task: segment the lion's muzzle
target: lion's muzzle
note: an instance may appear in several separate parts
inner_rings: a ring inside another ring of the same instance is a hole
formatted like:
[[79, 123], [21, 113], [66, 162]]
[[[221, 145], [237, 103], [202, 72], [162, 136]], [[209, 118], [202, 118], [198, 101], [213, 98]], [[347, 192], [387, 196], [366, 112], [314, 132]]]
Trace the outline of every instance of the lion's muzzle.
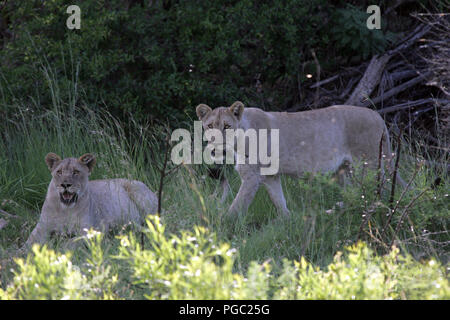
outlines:
[[76, 202], [77, 198], [78, 197], [76, 193], [71, 193], [67, 191], [63, 191], [65, 192], [60, 193], [60, 198], [61, 202], [68, 206], [69, 205]]

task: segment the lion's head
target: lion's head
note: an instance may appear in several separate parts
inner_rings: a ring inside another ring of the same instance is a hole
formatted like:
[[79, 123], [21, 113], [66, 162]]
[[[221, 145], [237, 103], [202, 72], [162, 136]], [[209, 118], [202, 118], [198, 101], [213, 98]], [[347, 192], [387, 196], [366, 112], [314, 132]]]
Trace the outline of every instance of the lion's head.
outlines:
[[[212, 110], [207, 104], [201, 104], [196, 107], [196, 112], [199, 119], [202, 123], [203, 128], [205, 132], [209, 130], [213, 131], [218, 130], [216, 133], [211, 133], [213, 136], [209, 142], [211, 148], [213, 149], [211, 155], [215, 156], [217, 150], [222, 150], [221, 156], [225, 156], [225, 151], [228, 147], [233, 153], [235, 143], [233, 135], [233, 141], [226, 141], [226, 131], [230, 129], [235, 130], [240, 127], [240, 122], [242, 118], [244, 109], [244, 105], [241, 101], [236, 101], [229, 107], [219, 107]], [[214, 135], [221, 133], [222, 139], [216, 142]]]
[[88, 178], [95, 164], [96, 160], [95, 156], [91, 154], [85, 154], [78, 158], [69, 158], [63, 159], [54, 153], [50, 153], [45, 157], [45, 161], [53, 177], [52, 181], [58, 192], [62, 206], [71, 207], [75, 205], [79, 197], [82, 196], [86, 188], [88, 182]]
[[229, 108], [223, 107], [215, 108], [214, 110], [205, 104], [201, 104], [196, 107], [196, 112], [199, 119], [202, 123], [204, 130], [211, 129], [217, 129], [225, 133], [225, 130], [230, 129], [235, 129], [239, 128], [239, 123], [242, 118], [243, 113], [244, 109], [244, 105], [241, 101], [236, 101]]

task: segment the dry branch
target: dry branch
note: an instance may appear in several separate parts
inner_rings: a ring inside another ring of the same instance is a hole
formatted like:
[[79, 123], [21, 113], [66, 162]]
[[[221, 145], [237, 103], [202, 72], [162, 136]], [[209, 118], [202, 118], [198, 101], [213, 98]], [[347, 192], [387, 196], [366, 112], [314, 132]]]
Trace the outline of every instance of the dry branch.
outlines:
[[[362, 78], [350, 96], [345, 103], [349, 105], [368, 106], [370, 102], [365, 101], [379, 84], [382, 75], [390, 59], [399, 52], [403, 51], [411, 46], [431, 29], [431, 25], [420, 24], [406, 39], [395, 48], [388, 51], [381, 56], [375, 55], [371, 60]], [[391, 90], [396, 90], [394, 91], [390, 91], [382, 96], [377, 98], [378, 102], [392, 96], [413, 85], [418, 83], [423, 79], [418, 77], [413, 79], [404, 84], [406, 86], [399, 86]], [[428, 74], [421, 77], [429, 76], [432, 73], [427, 73]], [[386, 96], [389, 92], [390, 96]]]
[[318, 82], [317, 82], [309, 87], [310, 88], [312, 89], [331, 82], [339, 78], [341, 76], [338, 74], [331, 77]]
[[410, 101], [381, 109], [376, 111], [381, 114], [389, 113], [398, 111], [410, 108], [429, 103], [450, 103], [450, 100], [444, 99], [425, 98], [423, 99], [412, 101]]
[[389, 60], [391, 56], [386, 54], [381, 56], [377, 55], [372, 58], [363, 76], [357, 86], [352, 93], [345, 103], [347, 105], [354, 105], [358, 106], [369, 96], [379, 83], [380, 79], [385, 67]]
[[362, 103], [363, 104], [361, 105], [366, 107], [372, 104], [376, 104], [380, 102], [385, 99], [387, 99], [402, 92], [408, 88], [409, 88], [421, 82], [433, 73], [429, 71], [424, 74], [418, 76], [398, 86], [393, 88], [382, 95], [377, 97], [372, 100], [368, 100]]

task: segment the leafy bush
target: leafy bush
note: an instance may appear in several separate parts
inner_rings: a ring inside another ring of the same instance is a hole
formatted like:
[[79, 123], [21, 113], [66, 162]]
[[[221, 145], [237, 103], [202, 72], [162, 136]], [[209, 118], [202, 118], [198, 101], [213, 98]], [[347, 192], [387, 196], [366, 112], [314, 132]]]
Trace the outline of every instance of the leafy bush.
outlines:
[[69, 252], [64, 254], [58, 253], [46, 247], [33, 246], [32, 253], [25, 259], [16, 259], [17, 266], [20, 272], [15, 272], [15, 276], [12, 284], [4, 291], [0, 288], [0, 299], [61, 299], [65, 300], [84, 299], [106, 299], [117, 298], [112, 289], [117, 281], [117, 275], [110, 275], [110, 267], [105, 267], [101, 265], [102, 261], [98, 259], [99, 252], [95, 242], [101, 238], [96, 235], [92, 235], [98, 239], [91, 241], [91, 258], [86, 261], [83, 271], [77, 266], [72, 264], [71, 260], [72, 254]]
[[[81, 1], [81, 30], [68, 30], [66, 26], [66, 8], [73, 3], [67, 0], [7, 2], [2, 13], [14, 38], [5, 42], [0, 54], [0, 66], [2, 94], [4, 100], [0, 112], [14, 109], [13, 103], [17, 100], [31, 100], [31, 104], [50, 105], [55, 94], [62, 94], [62, 100], [78, 105], [85, 99], [88, 105], [107, 106], [109, 111], [121, 118], [131, 111], [136, 118], [164, 121], [168, 119], [172, 121], [194, 116], [194, 106], [204, 101], [214, 106], [225, 105], [237, 100], [273, 110], [297, 102], [298, 81], [304, 81], [306, 73], [315, 73], [315, 65], [310, 54], [313, 48], [325, 69], [333, 68], [337, 63], [335, 46], [350, 56], [366, 55], [383, 50], [387, 43], [382, 31], [373, 32], [361, 27], [362, 19], [368, 15], [355, 7], [342, 9], [332, 14], [334, 6], [323, 0], [301, 1], [254, 1], [250, 0], [205, 2], [201, 1]], [[47, 90], [47, 79], [62, 79], [53, 93]], [[36, 92], [39, 99], [29, 99], [30, 94]], [[75, 88], [75, 94], [71, 95], [69, 87]], [[272, 104], [266, 107], [265, 100]]]
[[334, 13], [334, 18], [333, 20], [337, 25], [331, 29], [332, 38], [335, 42], [337, 51], [344, 56], [348, 56], [351, 57], [356, 55], [366, 59], [372, 55], [383, 52], [389, 44], [395, 40], [395, 34], [389, 31], [385, 33], [383, 31], [383, 24], [381, 29], [375, 29], [371, 30], [367, 28], [366, 22], [369, 15], [364, 9], [362, 10], [354, 6], [347, 4], [348, 5], [344, 8], [337, 9]]
[[85, 238], [89, 250], [85, 261], [79, 267], [71, 261], [72, 254], [57, 253], [45, 247], [33, 246], [33, 252], [25, 259], [18, 259], [13, 281], [4, 289], [0, 289], [0, 299], [48, 299], [119, 298], [120, 286], [127, 282], [128, 292], [136, 292], [134, 298], [163, 299], [374, 299], [450, 299], [450, 285], [443, 268], [436, 260], [420, 263], [408, 256], [402, 256], [396, 247], [386, 256], [376, 256], [363, 242], [337, 253], [333, 261], [324, 271], [303, 259], [292, 262], [285, 260], [283, 269], [280, 274], [272, 273], [270, 263], [258, 264], [252, 263], [245, 275], [233, 272], [235, 252], [227, 243], [217, 243], [214, 235], [199, 226], [193, 232], [183, 231], [180, 236], [166, 235], [157, 216], [147, 218], [145, 249], [133, 234], [118, 236], [119, 247], [117, 255], [105, 256], [102, 247], [102, 235], [92, 229]]

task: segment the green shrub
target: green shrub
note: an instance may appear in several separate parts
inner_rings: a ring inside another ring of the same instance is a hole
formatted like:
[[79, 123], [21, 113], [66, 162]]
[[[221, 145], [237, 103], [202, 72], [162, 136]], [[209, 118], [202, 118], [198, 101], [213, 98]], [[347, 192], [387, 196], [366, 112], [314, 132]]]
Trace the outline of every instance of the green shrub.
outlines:
[[366, 59], [371, 56], [383, 52], [387, 47], [387, 46], [395, 40], [395, 34], [389, 31], [383, 33], [383, 21], [382, 24], [381, 29], [368, 29], [366, 23], [369, 16], [366, 12], [365, 8], [361, 9], [349, 4], [344, 8], [337, 9], [333, 14], [333, 20], [336, 24], [334, 28], [331, 28], [331, 37], [336, 45], [337, 52], [341, 55], [350, 57], [357, 56]]
[[[355, 7], [341, 9], [332, 14], [335, 7], [324, 0], [298, 1], [256, 1], [248, 0], [207, 2], [203, 1], [171, 1], [169, 6], [165, 6], [163, 1], [144, 1], [142, 6], [136, 1], [86, 1], [78, 3], [81, 9], [81, 30], [68, 30], [66, 26], [66, 8], [73, 3], [67, 0], [8, 2], [3, 10], [4, 21], [9, 21], [8, 27], [14, 35], [14, 40], [6, 41], [0, 53], [0, 83], [5, 104], [0, 107], [0, 111], [14, 111], [13, 102], [23, 100], [46, 106], [51, 104], [55, 93], [61, 95], [62, 100], [80, 105], [80, 100], [85, 100], [88, 105], [107, 106], [109, 111], [121, 118], [130, 112], [137, 118], [164, 121], [174, 121], [195, 116], [194, 107], [203, 101], [214, 106], [225, 105], [237, 100], [273, 110], [295, 103], [298, 96], [298, 81], [304, 81], [306, 73], [314, 73], [316, 68], [311, 55], [313, 48], [325, 71], [336, 67], [336, 49], [349, 56], [369, 55], [384, 49], [388, 43], [382, 31], [372, 31], [360, 26], [368, 15]], [[47, 90], [48, 79], [60, 79], [58, 87], [52, 93]], [[257, 80], [263, 84], [263, 93], [256, 86]], [[38, 99], [29, 99], [36, 92]], [[75, 94], [66, 88], [75, 88]], [[264, 104], [269, 100], [270, 106]]]
[[61, 299], [65, 300], [84, 299], [106, 299], [119, 298], [113, 293], [112, 288], [117, 281], [117, 275], [110, 274], [110, 268], [102, 265], [102, 261], [98, 259], [97, 242], [101, 236], [94, 235], [97, 239], [91, 241], [91, 258], [87, 260], [83, 267], [83, 271], [71, 262], [72, 254], [68, 252], [64, 254], [55, 252], [45, 246], [41, 247], [34, 245], [31, 252], [25, 260], [20, 258], [16, 260], [18, 271], [14, 273], [13, 283], [4, 291], [0, 288], [0, 299]]
[[105, 256], [102, 246], [102, 235], [92, 229], [85, 238], [88, 248], [86, 259], [78, 266], [72, 262], [70, 253], [57, 253], [45, 247], [34, 246], [33, 251], [25, 260], [17, 258], [13, 281], [0, 291], [0, 299], [53, 299], [120, 298], [120, 284], [136, 294], [132, 298], [163, 299], [446, 299], [450, 298], [450, 286], [443, 267], [434, 260], [421, 263], [408, 256], [402, 256], [395, 247], [387, 256], [377, 256], [363, 242], [347, 248], [344, 253], [338, 252], [329, 266], [323, 270], [314, 266], [303, 258], [298, 262], [285, 260], [282, 272], [278, 274], [272, 273], [270, 263], [258, 264], [253, 261], [245, 275], [232, 271], [236, 253], [228, 244], [217, 242], [214, 235], [203, 228], [197, 226], [193, 232], [182, 231], [179, 236], [165, 235], [164, 227], [156, 216], [149, 216], [145, 230], [145, 249], [133, 234], [118, 236], [118, 251], [116, 255]]
[[362, 242], [347, 248], [345, 253], [338, 252], [333, 261], [324, 271], [312, 266], [303, 259], [299, 262], [294, 262], [294, 266], [285, 260], [286, 265], [283, 274], [279, 279], [280, 290], [275, 294], [275, 298], [292, 299], [433, 299], [444, 299], [450, 297], [450, 286], [443, 267], [439, 265], [434, 259], [422, 264], [414, 260], [409, 256], [401, 256], [397, 248], [393, 248], [389, 254], [384, 256], [377, 256]]

